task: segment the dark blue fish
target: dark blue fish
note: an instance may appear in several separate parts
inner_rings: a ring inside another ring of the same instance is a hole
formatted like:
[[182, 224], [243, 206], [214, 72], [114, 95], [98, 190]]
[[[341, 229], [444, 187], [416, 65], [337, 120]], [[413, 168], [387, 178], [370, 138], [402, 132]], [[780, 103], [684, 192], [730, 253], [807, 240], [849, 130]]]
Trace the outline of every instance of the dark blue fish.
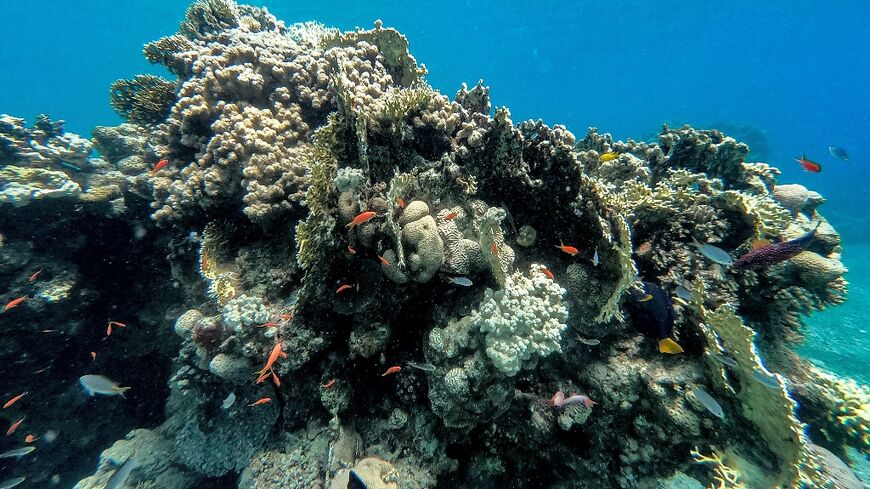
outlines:
[[789, 241], [773, 244], [750, 251], [742, 256], [731, 265], [736, 269], [762, 269], [791, 258], [806, 250], [814, 238], [817, 230], [821, 223], [818, 223], [815, 229], [801, 237]]
[[849, 156], [846, 150], [842, 148], [833, 146], [829, 146], [828, 148], [831, 155], [844, 161], [849, 161]]
[[671, 300], [667, 293], [659, 285], [649, 282], [642, 282], [644, 292], [633, 294], [625, 304], [637, 329], [646, 335], [658, 340], [658, 348], [660, 352], [672, 354], [682, 353], [683, 349], [672, 339], [675, 314]]

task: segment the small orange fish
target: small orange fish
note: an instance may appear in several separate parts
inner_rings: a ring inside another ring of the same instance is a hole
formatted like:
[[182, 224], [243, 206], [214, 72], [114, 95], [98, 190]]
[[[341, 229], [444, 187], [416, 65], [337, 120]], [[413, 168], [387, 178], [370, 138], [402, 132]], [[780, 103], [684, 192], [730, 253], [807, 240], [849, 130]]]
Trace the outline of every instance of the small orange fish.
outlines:
[[387, 259], [382, 256], [378, 255], [378, 258], [380, 262], [383, 266], [389, 266], [390, 264], [390, 263]]
[[499, 251], [498, 248], [497, 243], [493, 243], [491, 247], [491, 250], [494, 255], [498, 255]]
[[39, 438], [32, 434], [28, 434], [25, 438], [24, 441], [27, 443], [32, 443], [38, 440]]
[[273, 372], [275, 371], [271, 371], [272, 380], [276, 387], [280, 387], [281, 385], [281, 383], [279, 379], [275, 373]]
[[18, 298], [14, 299], [5, 305], [4, 310], [4, 312], [14, 308], [16, 307], [26, 300], [30, 298], [26, 296], [23, 296]]
[[644, 256], [650, 252], [652, 248], [652, 244], [651, 241], [646, 241], [642, 243], [641, 243], [636, 250], [636, 254], [640, 256]]
[[15, 422], [8, 428], [6, 432], [6, 436], [9, 436], [13, 434], [23, 422], [24, 421], [26, 417], [24, 417]]
[[3, 405], [3, 409], [6, 409], [14, 404], [22, 398], [26, 396], [29, 393], [26, 391], [10, 399]]
[[95, 351], [91, 351], [90, 354], [92, 358], [92, 362], [95, 361], [97, 354]]
[[456, 212], [450, 212], [443, 218], [446, 220], [451, 220], [455, 219], [458, 215]]
[[397, 197], [396, 201], [398, 206], [401, 208], [404, 208], [405, 206], [405, 200], [401, 197]]
[[392, 366], [387, 369], [383, 374], [381, 374], [382, 377], [396, 373], [400, 371], [402, 367], [398, 366]]
[[559, 245], [555, 247], [565, 253], [570, 254], [568, 255], [573, 256], [578, 255], [579, 251], [576, 247], [565, 245], [560, 241], [560, 245]]
[[370, 220], [375, 217], [377, 213], [373, 211], [367, 211], [359, 214], [355, 217], [353, 219], [346, 227], [347, 229], [351, 229]]
[[292, 314], [286, 313], [288, 314], [281, 314], [280, 316], [282, 320], [288, 321], [293, 319], [293, 314]]
[[275, 344], [267, 360], [265, 367], [261, 370], [257, 372], [258, 375], [262, 375], [271, 370], [272, 367], [279, 357], [286, 358], [287, 354], [283, 352], [282, 348], [282, 344], [280, 341]]
[[336, 290], [336, 294], [339, 294], [349, 289], [353, 289], [353, 285], [343, 284]]
[[811, 160], [807, 159], [805, 155], [800, 158], [795, 158], [795, 159], [805, 171], [812, 173], [819, 173], [822, 169], [821, 165]]
[[320, 386], [324, 389], [328, 389], [332, 388], [335, 384], [336, 383], [336, 379], [332, 379], [330, 380], [324, 384], [323, 384]]
[[268, 397], [264, 397], [248, 405], [250, 407], [261, 405], [269, 403], [272, 399]]
[[548, 279], [553, 280], [554, 280], [555, 276], [554, 275], [550, 270], [545, 267], [542, 267], [541, 270]]
[[260, 325], [257, 327], [261, 327], [274, 328], [279, 326], [277, 323], [273, 322], [269, 321], [271, 322], [267, 322]]
[[258, 384], [262, 383], [264, 381], [269, 377], [271, 371], [265, 373], [259, 377], [257, 379], [255, 383]]
[[111, 336], [112, 332], [112, 325], [110, 322], [107, 327], [106, 334], [107, 336]]
[[107, 330], [107, 336], [111, 336], [113, 330], [113, 326], [124, 328], [126, 327], [126, 324], [121, 322], [113, 321], [109, 320], [111, 321], [108, 321]]
[[31, 283], [35, 282], [40, 273], [44, 270], [40, 269], [31, 275], [28, 280]]
[[352, 255], [356, 255], [357, 254], [357, 250], [351, 246], [349, 244], [347, 247], [347, 251]]
[[155, 165], [151, 171], [151, 176], [152, 176], [158, 171], [164, 168], [169, 164], [169, 160], [167, 159], [162, 159]]

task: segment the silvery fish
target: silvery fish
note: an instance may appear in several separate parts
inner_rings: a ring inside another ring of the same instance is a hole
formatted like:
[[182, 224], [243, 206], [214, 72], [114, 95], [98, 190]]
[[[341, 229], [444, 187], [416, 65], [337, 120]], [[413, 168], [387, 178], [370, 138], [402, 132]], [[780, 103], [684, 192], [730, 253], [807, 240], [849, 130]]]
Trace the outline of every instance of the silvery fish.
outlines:
[[134, 453], [119, 467], [111, 477], [103, 489], [117, 489], [123, 486], [126, 480], [137, 464], [136, 454]]
[[26, 446], [20, 448], [14, 449], [0, 454], [0, 459], [5, 458], [20, 458], [34, 451], [36, 447], [30, 446]]
[[600, 344], [600, 340], [596, 339], [589, 339], [577, 336], [577, 340], [581, 343], [591, 346], [596, 346]]
[[599, 256], [597, 248], [596, 247], [592, 260], [592, 264], [597, 267], [599, 264], [600, 263]]
[[739, 367], [739, 364], [732, 358], [728, 356], [716, 353], [712, 353], [711, 356], [722, 364], [735, 368]]
[[681, 299], [688, 302], [693, 299], [693, 293], [683, 285], [678, 285], [675, 291], [676, 295]]
[[849, 157], [848, 153], [844, 148], [833, 146], [829, 146], [828, 148], [831, 155], [844, 161], [849, 161]]
[[694, 387], [693, 393], [697, 400], [710, 412], [721, 419], [724, 419], [724, 412], [720, 404], [701, 387]]
[[472, 281], [466, 277], [451, 277], [447, 280], [452, 284], [461, 286], [466, 287], [473, 285]]
[[230, 408], [234, 403], [236, 399], [235, 393], [231, 392], [222, 403], [222, 409], [226, 410]]
[[695, 245], [704, 256], [716, 263], [723, 265], [731, 265], [732, 261], [731, 257], [727, 252], [720, 248], [709, 244], [701, 244], [696, 242]]
[[123, 393], [130, 389], [130, 387], [121, 387], [117, 382], [100, 375], [89, 374], [80, 377], [79, 382], [89, 396], [94, 396], [98, 394], [110, 396], [121, 395], [119, 396], [124, 397]]
[[754, 370], [752, 374], [753, 378], [763, 385], [770, 388], [774, 389], [778, 389], [781, 387], [779, 382], [775, 374], [769, 375], [759, 370]]
[[10, 489], [17, 486], [27, 479], [24, 477], [15, 477], [4, 482], [0, 484], [0, 489]]
[[406, 365], [428, 372], [433, 372], [437, 369], [435, 366], [429, 363], [421, 363], [410, 361]]

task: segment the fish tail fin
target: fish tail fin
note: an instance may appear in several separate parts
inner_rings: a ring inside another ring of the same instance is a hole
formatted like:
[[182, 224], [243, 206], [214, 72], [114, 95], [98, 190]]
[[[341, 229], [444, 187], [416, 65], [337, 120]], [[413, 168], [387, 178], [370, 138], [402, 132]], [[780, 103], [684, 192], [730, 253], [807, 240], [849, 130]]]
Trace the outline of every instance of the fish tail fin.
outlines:
[[126, 397], [124, 393], [132, 388], [128, 386], [126, 387], [119, 386], [115, 386], [117, 387], [113, 387], [113, 391], [117, 393], [122, 397], [126, 399]]
[[658, 348], [661, 353], [674, 354], [679, 354], [684, 352], [683, 348], [680, 345], [670, 338], [664, 338], [659, 341]]

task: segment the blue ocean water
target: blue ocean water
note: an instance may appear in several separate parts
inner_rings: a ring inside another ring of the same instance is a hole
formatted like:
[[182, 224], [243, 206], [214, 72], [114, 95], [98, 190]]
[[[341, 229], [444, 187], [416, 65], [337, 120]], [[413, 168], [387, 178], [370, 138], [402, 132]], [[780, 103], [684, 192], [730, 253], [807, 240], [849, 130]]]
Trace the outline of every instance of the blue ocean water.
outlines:
[[[852, 374], [867, 383], [867, 374], [855, 365], [870, 360], [870, 335], [862, 320], [870, 290], [870, 275], [864, 265], [870, 252], [870, 220], [866, 211], [870, 206], [870, 93], [866, 82], [870, 74], [869, 2], [843, 1], [824, 7], [813, 1], [779, 2], [734, 1], [726, 7], [710, 2], [580, 2], [570, 6], [561, 2], [440, 2], [434, 5], [400, 1], [328, 2], [248, 2], [268, 9], [288, 23], [312, 20], [343, 29], [370, 27], [375, 18], [402, 31], [410, 40], [412, 53], [430, 69], [429, 83], [450, 95], [464, 82], [473, 85], [479, 78], [492, 87], [493, 104], [509, 106], [514, 119], [541, 118], [548, 124], [563, 124], [580, 136], [592, 125], [619, 138], [645, 139], [654, 136], [664, 122], [703, 126], [744, 125], [760, 130], [769, 145], [766, 161], [782, 170], [781, 182], [806, 184], [828, 198], [822, 210], [843, 237], [851, 294], [848, 304], [809, 319], [811, 340], [804, 351], [835, 371]], [[182, 0], [109, 2], [104, 0], [61, 6], [49, 0], [4, 3], [0, 45], [9, 47], [0, 51], [0, 111], [28, 118], [44, 112], [68, 121], [67, 129], [86, 135], [95, 126], [122, 122], [107, 103], [108, 87], [114, 80], [145, 72], [161, 74], [161, 68], [149, 65], [140, 54], [143, 43], [174, 33], [188, 3]], [[823, 165], [821, 174], [804, 173], [792, 159], [803, 152]], [[852, 161], [842, 163], [827, 153], [828, 145], [847, 147]]]
[[[740, 0], [723, 5], [710, 2], [646, 1], [584, 2], [569, 6], [564, 2], [468, 1], [440, 2], [436, 5], [399, 1], [327, 2], [256, 1], [244, 2], [265, 7], [288, 23], [311, 20], [346, 30], [357, 26], [368, 28], [376, 18], [399, 30], [410, 39], [412, 54], [429, 69], [428, 83], [451, 96], [463, 82], [472, 85], [481, 79], [492, 88], [493, 105], [510, 107], [514, 121], [540, 117], [548, 124], [563, 124], [580, 137], [591, 125], [618, 138], [654, 138], [663, 123], [725, 128], [754, 136], [759, 148], [767, 144], [763, 159], [782, 170], [781, 183], [801, 183], [821, 193], [827, 200], [821, 210], [842, 236], [850, 290], [848, 303], [810, 317], [803, 354], [834, 372], [870, 384], [870, 327], [865, 318], [870, 299], [870, 126], [870, 92], [867, 88], [870, 2], [844, 1], [828, 6], [806, 0], [787, 3]], [[0, 5], [0, 67], [0, 112], [30, 119], [42, 112], [67, 121], [66, 129], [86, 136], [94, 126], [119, 124], [121, 120], [108, 104], [108, 88], [114, 80], [142, 73], [166, 74], [160, 67], [149, 65], [141, 55], [142, 44], [175, 32], [189, 2], [184, 0], [61, 3], [47, 0], [30, 0]], [[822, 164], [821, 174], [804, 173], [793, 159], [803, 153]], [[848, 149], [852, 159], [845, 163], [827, 154], [829, 144]]]

